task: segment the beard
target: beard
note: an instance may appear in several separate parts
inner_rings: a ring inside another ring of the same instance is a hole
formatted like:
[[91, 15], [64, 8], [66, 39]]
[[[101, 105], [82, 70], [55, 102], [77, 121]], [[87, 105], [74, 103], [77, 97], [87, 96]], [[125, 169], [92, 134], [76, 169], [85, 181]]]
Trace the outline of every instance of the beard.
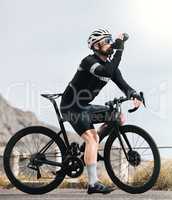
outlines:
[[110, 56], [114, 53], [114, 49], [110, 47], [110, 48], [105, 51], [99, 50], [99, 53], [104, 56]]

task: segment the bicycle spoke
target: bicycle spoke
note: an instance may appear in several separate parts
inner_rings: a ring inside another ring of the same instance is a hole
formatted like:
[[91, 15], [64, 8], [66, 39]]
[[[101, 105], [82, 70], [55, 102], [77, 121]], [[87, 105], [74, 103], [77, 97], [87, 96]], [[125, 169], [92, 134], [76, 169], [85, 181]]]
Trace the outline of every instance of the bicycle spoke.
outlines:
[[[55, 175], [53, 175], [53, 172], [59, 171], [60, 167], [50, 165], [42, 163], [42, 165], [37, 167], [40, 169], [41, 176], [39, 179], [37, 176], [38, 172], [36, 169], [32, 169], [28, 167], [28, 165], [30, 162], [32, 155], [36, 155], [42, 148], [44, 152], [45, 151], [44, 155], [47, 160], [52, 161], [58, 162], [62, 162], [62, 157], [61, 152], [56, 143], [51, 139], [47, 136], [36, 133], [36, 134], [27, 135], [20, 139], [16, 144], [14, 150], [13, 148], [13, 152], [18, 151], [19, 155], [18, 166], [18, 174], [15, 175], [16, 171], [13, 171], [14, 176], [18, 179], [24, 184], [22, 185], [27, 185], [33, 187], [38, 187], [43, 184], [45, 185], [50, 184], [51, 181], [55, 179]], [[11, 162], [10, 160], [11, 169], [14, 170], [13, 167], [13, 160], [15, 159], [15, 155], [11, 155]], [[36, 165], [32, 167], [36, 168]], [[27, 142], [30, 141], [30, 143]]]
[[138, 138], [134, 146], [136, 147], [138, 142], [140, 138], [141, 137], [136, 137]]
[[[132, 151], [136, 152], [140, 156], [140, 160], [138, 164], [138, 166], [131, 165], [126, 158], [122, 148], [121, 149], [119, 141], [116, 137], [112, 145], [110, 156], [110, 160], [112, 168], [116, 177], [117, 177], [123, 182], [128, 185], [136, 185], [142, 186], [140, 185], [145, 184], [145, 181], [149, 181], [149, 179], [151, 176], [153, 169], [154, 168], [150, 168], [150, 171], [148, 167], [150, 160], [153, 160], [154, 156], [152, 151], [149, 147], [147, 143], [144, 138], [143, 139], [140, 135], [130, 132], [125, 133], [125, 134], [132, 148]], [[136, 178], [139, 174], [137, 173], [141, 173], [146, 175], [145, 176], [147, 180], [141, 181], [138, 184], [137, 180], [141, 180]], [[130, 150], [127, 145], [125, 140], [123, 138], [123, 144], [127, 153], [127, 155]]]
[[[17, 145], [20, 147], [21, 145], [20, 143], [24, 144], [21, 146], [23, 147], [23, 145], [24, 145], [30, 154], [31, 154], [31, 150], [29, 149], [29, 145], [28, 147], [23, 141], [19, 141], [21, 142]], [[22, 147], [22, 149], [23, 152], [23, 148]]]

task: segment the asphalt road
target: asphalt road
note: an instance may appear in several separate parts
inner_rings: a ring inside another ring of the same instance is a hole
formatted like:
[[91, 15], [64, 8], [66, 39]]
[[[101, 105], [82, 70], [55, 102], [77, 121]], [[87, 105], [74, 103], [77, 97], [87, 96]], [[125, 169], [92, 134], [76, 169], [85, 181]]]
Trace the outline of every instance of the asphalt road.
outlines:
[[0, 200], [49, 200], [69, 200], [67, 199], [74, 200], [171, 200], [172, 198], [172, 192], [168, 191], [149, 191], [143, 194], [132, 195], [119, 190], [114, 191], [110, 194], [105, 195], [99, 194], [87, 195], [85, 190], [81, 190], [77, 189], [78, 190], [70, 189], [60, 189], [54, 190], [54, 191], [47, 194], [41, 195], [30, 195], [17, 191], [19, 190], [14, 189], [6, 190], [0, 189]]

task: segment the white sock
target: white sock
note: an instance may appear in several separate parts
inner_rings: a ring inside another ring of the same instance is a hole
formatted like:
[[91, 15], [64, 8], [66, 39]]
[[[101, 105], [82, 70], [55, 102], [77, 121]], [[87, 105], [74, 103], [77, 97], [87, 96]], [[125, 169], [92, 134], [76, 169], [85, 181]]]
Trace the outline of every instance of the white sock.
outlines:
[[98, 180], [97, 175], [97, 164], [93, 164], [85, 166], [87, 167], [88, 179], [88, 181], [89, 185], [94, 186], [94, 185], [97, 181]]

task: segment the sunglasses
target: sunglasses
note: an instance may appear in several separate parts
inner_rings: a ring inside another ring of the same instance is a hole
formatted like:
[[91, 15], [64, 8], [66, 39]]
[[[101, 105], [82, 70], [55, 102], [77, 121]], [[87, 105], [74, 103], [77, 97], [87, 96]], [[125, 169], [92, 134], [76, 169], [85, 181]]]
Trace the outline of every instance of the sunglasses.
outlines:
[[110, 44], [114, 43], [113, 42], [112, 38], [104, 38], [105, 43]]
[[99, 42], [101, 46], [108, 44], [112, 44], [113, 42], [112, 38], [108, 37], [103, 39]]

